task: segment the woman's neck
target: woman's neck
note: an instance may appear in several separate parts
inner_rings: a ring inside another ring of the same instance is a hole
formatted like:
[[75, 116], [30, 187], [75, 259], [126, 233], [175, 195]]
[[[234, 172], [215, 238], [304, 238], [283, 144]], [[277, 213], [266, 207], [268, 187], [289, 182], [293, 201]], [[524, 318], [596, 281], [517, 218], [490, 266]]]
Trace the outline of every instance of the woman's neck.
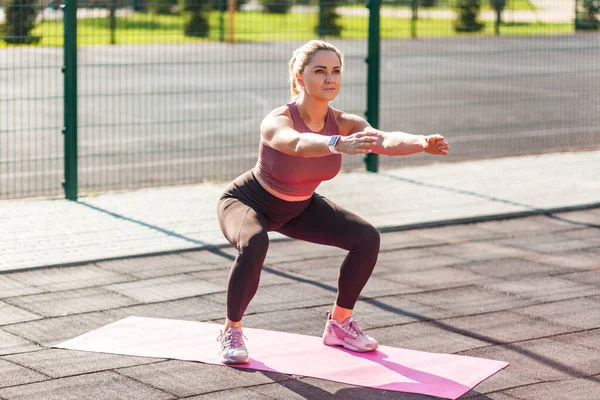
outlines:
[[328, 112], [328, 102], [324, 101], [316, 101], [310, 98], [307, 98], [301, 95], [296, 101], [296, 105], [298, 109], [300, 115], [303, 121], [308, 124], [314, 124], [318, 125], [323, 124], [325, 120]]

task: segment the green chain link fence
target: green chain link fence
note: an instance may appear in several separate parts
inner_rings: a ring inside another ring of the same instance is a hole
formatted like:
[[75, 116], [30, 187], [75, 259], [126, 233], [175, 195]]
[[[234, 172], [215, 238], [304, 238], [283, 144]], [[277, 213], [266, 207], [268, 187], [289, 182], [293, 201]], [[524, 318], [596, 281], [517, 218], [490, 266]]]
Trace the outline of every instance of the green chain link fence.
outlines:
[[[77, 2], [77, 19], [71, 3], [8, 0], [1, 4], [0, 77], [0, 198], [77, 195], [114, 190], [227, 180], [252, 167], [256, 161], [260, 121], [269, 110], [289, 101], [286, 66], [293, 49], [310, 39], [321, 37], [340, 47], [346, 56], [343, 89], [332, 106], [367, 117], [381, 129], [447, 135], [454, 152], [446, 161], [598, 147], [598, 87], [590, 84], [600, 77], [598, 62], [597, 1], [589, 0], [556, 0], [556, 7], [542, 9], [532, 0], [485, 1], [457, 0], [384, 1], [376, 15], [368, 13], [380, 3], [349, 0], [308, 1], [246, 0], [231, 3], [221, 0], [110, 0]], [[369, 170], [440, 161], [418, 155], [408, 158], [375, 157], [366, 161]], [[359, 157], [345, 157], [344, 169], [365, 169], [365, 160]]]

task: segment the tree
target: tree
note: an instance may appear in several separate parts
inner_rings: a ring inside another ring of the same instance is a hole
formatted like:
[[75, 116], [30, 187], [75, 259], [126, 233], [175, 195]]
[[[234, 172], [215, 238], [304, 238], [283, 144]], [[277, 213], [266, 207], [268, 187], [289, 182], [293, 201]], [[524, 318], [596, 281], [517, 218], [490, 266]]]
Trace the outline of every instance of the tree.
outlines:
[[39, 41], [41, 37], [37, 36], [33, 37], [29, 35], [36, 25], [36, 19], [39, 12], [39, 6], [35, 0], [13, 0], [5, 7], [5, 35], [4, 39], [7, 43], [16, 44], [26, 44], [35, 43]]
[[490, 0], [490, 4], [494, 9], [496, 12], [496, 16], [495, 31], [496, 35], [499, 35], [499, 31], [501, 22], [502, 12], [506, 6], [507, 0]]
[[479, 22], [477, 18], [481, 8], [481, 4], [480, 0], [457, 0], [456, 4], [457, 18], [454, 25], [455, 32], [474, 32], [482, 30], [485, 24]]
[[150, 1], [144, 0], [133, 0], [133, 10], [137, 12], [147, 12], [148, 8], [148, 2]]
[[280, 14], [284, 14], [288, 13], [291, 7], [291, 0], [260, 0], [260, 4], [261, 3], [265, 12], [269, 13]]
[[342, 26], [337, 23], [337, 19], [341, 16], [336, 12], [336, 7], [338, 6], [339, 0], [319, 0], [319, 22], [315, 32], [320, 36], [330, 36], [339, 37], [341, 34]]
[[178, 0], [151, 0], [149, 4], [154, 13], [164, 15], [170, 15], [175, 13], [175, 7], [177, 7], [179, 2]]
[[422, 7], [429, 8], [434, 7], [436, 4], [437, 0], [420, 0], [419, 3]]
[[600, 0], [581, 0], [578, 8], [578, 12], [576, 17], [575, 26], [577, 30], [594, 30], [600, 28], [600, 23], [598, 17], [600, 14]]
[[207, 13], [211, 6], [210, 2], [203, 0], [184, 0], [184, 10], [190, 13], [189, 19], [187, 21], [184, 26], [184, 32], [186, 36], [205, 37], [209, 36], [210, 29], [208, 17]]
[[[207, 0], [208, 3], [210, 8], [214, 10], [221, 11], [227, 11], [228, 9], [228, 0]], [[243, 6], [250, 0], [236, 0], [236, 11], [240, 11], [242, 6]]]

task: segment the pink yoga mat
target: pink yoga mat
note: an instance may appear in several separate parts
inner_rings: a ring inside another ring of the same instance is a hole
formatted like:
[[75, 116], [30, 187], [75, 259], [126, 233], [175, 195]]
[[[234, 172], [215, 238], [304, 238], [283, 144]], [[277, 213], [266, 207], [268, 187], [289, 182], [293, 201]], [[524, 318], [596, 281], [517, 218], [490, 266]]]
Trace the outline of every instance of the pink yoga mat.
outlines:
[[[464, 356], [432, 353], [382, 346], [377, 351], [368, 353], [355, 353], [336, 347], [325, 346], [318, 337], [248, 328], [243, 328], [251, 359], [250, 363], [238, 367], [318, 378], [359, 386], [428, 395], [451, 399], [456, 399], [482, 381], [508, 365], [504, 362]], [[214, 364], [221, 364], [218, 357], [216, 338], [222, 326], [210, 323], [152, 318], [128, 317], [55, 346], [59, 348], [97, 352], [192, 361]]]

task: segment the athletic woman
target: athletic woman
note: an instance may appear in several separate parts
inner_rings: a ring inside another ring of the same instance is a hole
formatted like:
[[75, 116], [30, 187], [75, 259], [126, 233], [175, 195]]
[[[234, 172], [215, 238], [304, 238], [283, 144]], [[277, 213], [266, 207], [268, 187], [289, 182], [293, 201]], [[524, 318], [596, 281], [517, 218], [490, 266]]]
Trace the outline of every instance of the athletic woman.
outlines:
[[335, 177], [341, 169], [342, 154], [352, 155], [373, 153], [394, 156], [424, 152], [435, 155], [447, 155], [450, 147], [441, 135], [424, 136], [398, 132], [386, 132], [372, 128], [364, 118], [331, 108], [328, 104], [338, 96], [342, 80], [343, 55], [337, 48], [326, 42], [314, 40], [296, 49], [289, 63], [292, 98], [290, 103], [272, 110], [262, 121], [258, 160], [255, 167], [234, 180], [226, 189], [218, 202], [218, 219], [223, 234], [238, 251], [228, 278], [225, 326], [218, 338], [220, 353], [223, 363], [233, 364], [249, 362], [242, 332], [242, 318], [259, 285], [259, 280], [269, 243], [267, 231], [275, 231], [295, 239], [342, 248], [348, 252], [340, 268], [338, 278], [338, 290], [332, 312], [328, 313], [322, 343], [360, 352], [372, 351], [378, 347], [378, 342], [366, 334], [352, 317], [354, 306], [377, 261], [380, 239], [378, 231], [366, 221], [315, 192], [321, 182]]

